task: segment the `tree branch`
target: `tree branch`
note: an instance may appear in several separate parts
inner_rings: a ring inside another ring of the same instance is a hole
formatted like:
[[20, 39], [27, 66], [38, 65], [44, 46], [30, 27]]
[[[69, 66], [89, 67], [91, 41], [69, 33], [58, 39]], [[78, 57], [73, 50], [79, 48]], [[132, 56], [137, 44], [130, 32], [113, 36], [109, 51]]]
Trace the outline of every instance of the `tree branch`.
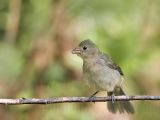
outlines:
[[[69, 102], [67, 103], [76, 102], [101, 102], [110, 101], [112, 100], [110, 96], [106, 97], [95, 97], [91, 99], [88, 97], [65, 97], [49, 98], [40, 99], [34, 98], [28, 99], [28, 98], [12, 99], [0, 99], [0, 104], [9, 105], [27, 104], [48, 104], [61, 103], [65, 103]], [[143, 96], [138, 95], [136, 96], [116, 96], [114, 97], [115, 101], [120, 101], [137, 100], [160, 100], [160, 96], [153, 96], [141, 95]]]

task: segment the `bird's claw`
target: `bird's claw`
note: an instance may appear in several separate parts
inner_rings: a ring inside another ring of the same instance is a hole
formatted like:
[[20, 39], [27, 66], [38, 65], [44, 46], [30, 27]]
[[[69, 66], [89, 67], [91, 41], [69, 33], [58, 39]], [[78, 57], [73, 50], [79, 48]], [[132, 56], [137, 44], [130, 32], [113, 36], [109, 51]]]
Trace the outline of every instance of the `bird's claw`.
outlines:
[[114, 92], [111, 96], [112, 103], [114, 104], [115, 102], [115, 97]]
[[95, 95], [100, 91], [97, 91], [89, 97], [89, 99], [90, 101], [96, 103], [94, 101]]
[[94, 98], [95, 100], [95, 96], [90, 96], [89, 99], [90, 101], [95, 103]]

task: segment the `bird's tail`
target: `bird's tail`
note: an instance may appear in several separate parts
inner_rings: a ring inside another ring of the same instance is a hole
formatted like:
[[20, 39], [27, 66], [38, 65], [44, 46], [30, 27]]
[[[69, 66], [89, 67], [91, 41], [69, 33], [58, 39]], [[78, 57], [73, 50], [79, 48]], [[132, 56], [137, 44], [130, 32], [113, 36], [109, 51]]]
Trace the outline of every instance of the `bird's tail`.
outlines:
[[[113, 113], [115, 113], [119, 111], [119, 113], [124, 113], [126, 111], [128, 113], [134, 114], [132, 113], [134, 113], [134, 109], [133, 106], [130, 101], [113, 101], [115, 102], [111, 101], [108, 101], [107, 104], [108, 110]], [[115, 94], [115, 96], [125, 95], [125, 94], [121, 88], [119, 87], [115, 89], [113, 93]], [[108, 96], [111, 96], [112, 95], [111, 92], [108, 92]]]

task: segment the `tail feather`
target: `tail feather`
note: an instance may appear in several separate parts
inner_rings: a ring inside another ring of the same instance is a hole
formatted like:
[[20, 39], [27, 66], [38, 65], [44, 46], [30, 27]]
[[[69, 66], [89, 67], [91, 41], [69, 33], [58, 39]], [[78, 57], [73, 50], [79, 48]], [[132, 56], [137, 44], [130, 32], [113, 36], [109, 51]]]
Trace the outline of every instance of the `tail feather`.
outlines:
[[120, 113], [124, 113], [125, 111], [123, 107], [125, 107], [121, 105], [123, 104], [122, 101], [120, 101], [116, 103], [119, 105], [117, 107]]
[[[113, 113], [115, 113], [119, 111], [119, 113], [124, 113], [125, 112], [133, 114], [134, 113], [134, 109], [130, 101], [116, 101], [113, 103], [112, 101], [108, 101], [107, 104], [108, 110]], [[124, 95], [125, 95], [125, 94], [121, 88], [119, 87], [120, 88], [116, 88], [114, 91], [115, 96]], [[109, 97], [110, 96], [110, 92], [108, 92]]]
[[108, 101], [107, 106], [108, 110], [113, 113], [116, 113], [118, 109], [117, 109], [116, 105], [117, 106], [115, 102], [114, 104], [110, 101]]
[[[115, 101], [113, 105], [112, 101], [108, 101], [107, 103], [107, 107], [110, 112], [115, 113], [119, 110], [117, 109], [118, 103], [116, 102]], [[108, 92], [108, 96], [112, 96], [113, 92]]]

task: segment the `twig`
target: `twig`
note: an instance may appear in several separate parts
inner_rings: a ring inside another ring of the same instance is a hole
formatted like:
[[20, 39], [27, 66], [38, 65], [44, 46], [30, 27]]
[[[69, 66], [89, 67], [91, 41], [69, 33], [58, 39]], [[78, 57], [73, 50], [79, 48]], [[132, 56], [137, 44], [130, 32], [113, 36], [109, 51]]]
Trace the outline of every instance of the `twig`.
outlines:
[[[34, 98], [28, 99], [28, 98], [12, 99], [0, 99], [0, 104], [11, 105], [28, 104], [48, 104], [61, 103], [65, 103], [69, 102], [67, 103], [76, 102], [101, 102], [110, 101], [112, 100], [110, 96], [106, 97], [95, 97], [91, 99], [88, 98], [90, 97], [64, 97], [50, 98], [46, 98], [40, 99]], [[153, 96], [141, 95], [143, 96], [138, 95], [136, 96], [115, 96], [115, 101], [120, 101], [137, 100], [160, 100], [160, 96]]]

